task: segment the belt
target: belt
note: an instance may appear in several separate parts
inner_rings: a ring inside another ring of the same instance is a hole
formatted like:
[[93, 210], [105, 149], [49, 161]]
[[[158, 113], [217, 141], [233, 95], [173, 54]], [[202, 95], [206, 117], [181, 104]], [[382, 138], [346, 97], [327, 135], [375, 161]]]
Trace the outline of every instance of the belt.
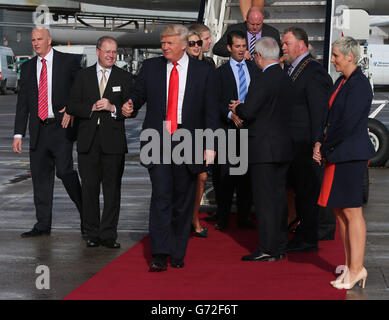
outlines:
[[45, 126], [52, 124], [56, 122], [56, 119], [54, 118], [46, 118], [46, 119], [42, 121], [41, 119], [41, 123]]

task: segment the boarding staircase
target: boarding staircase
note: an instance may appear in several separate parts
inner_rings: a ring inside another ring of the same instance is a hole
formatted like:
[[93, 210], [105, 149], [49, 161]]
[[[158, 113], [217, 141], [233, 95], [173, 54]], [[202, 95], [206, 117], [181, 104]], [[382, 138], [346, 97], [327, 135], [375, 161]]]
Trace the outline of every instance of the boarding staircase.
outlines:
[[[303, 28], [308, 34], [310, 44], [313, 46], [316, 57], [319, 61], [323, 59], [327, 1], [320, 0], [312, 1], [275, 0], [265, 0], [265, 6], [264, 10], [265, 18], [264, 22], [278, 29], [281, 34], [284, 29], [291, 26], [297, 26]], [[213, 38], [216, 42], [223, 35], [228, 25], [242, 22], [242, 18], [238, 0], [208, 0], [205, 11], [204, 23], [209, 26], [212, 31]], [[219, 64], [226, 59], [215, 55], [214, 59]]]

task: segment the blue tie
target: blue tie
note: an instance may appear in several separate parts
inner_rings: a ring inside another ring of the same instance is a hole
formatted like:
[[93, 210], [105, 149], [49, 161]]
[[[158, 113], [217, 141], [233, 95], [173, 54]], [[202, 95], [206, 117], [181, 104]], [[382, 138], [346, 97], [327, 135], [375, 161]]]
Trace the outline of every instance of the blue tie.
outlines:
[[237, 65], [239, 69], [238, 71], [239, 81], [239, 100], [242, 102], [244, 102], [246, 94], [247, 94], [247, 87], [245, 74], [242, 67], [243, 67], [243, 64], [238, 63]]

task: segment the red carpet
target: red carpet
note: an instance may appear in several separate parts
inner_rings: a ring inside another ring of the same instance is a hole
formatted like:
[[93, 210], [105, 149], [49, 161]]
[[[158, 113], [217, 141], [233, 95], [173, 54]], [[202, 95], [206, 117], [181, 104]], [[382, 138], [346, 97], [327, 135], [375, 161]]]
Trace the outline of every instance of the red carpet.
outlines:
[[[330, 300], [345, 299], [346, 291], [333, 288], [328, 282], [335, 278], [334, 273], [335, 268], [344, 262], [343, 248], [339, 236], [333, 241], [326, 241], [320, 242], [320, 251], [313, 253], [300, 253], [288, 254], [287, 259], [275, 262], [244, 262], [240, 260], [242, 255], [248, 254], [256, 248], [257, 234], [255, 230], [239, 230], [232, 226], [230, 231], [222, 232], [214, 230], [213, 225], [209, 225], [209, 235], [207, 239], [191, 237], [183, 269], [174, 269], [169, 266], [167, 271], [159, 273], [151, 273], [147, 271], [151, 258], [149, 248], [149, 236], [115, 260], [86, 282], [69, 294], [65, 299], [70, 300], [113, 300], [221, 300], [273, 300], [277, 299]], [[202, 220], [203, 225], [207, 224]]]

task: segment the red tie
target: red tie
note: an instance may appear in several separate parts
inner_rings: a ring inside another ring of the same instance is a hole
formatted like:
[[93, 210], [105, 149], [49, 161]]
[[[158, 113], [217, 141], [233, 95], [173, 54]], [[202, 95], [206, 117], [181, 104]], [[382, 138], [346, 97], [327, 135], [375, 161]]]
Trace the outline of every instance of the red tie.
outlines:
[[48, 99], [47, 78], [47, 71], [46, 60], [42, 58], [41, 63], [42, 61], [42, 67], [39, 82], [39, 87], [38, 108], [38, 116], [42, 121], [46, 119], [48, 116]]
[[173, 62], [174, 67], [173, 68], [170, 75], [169, 84], [168, 100], [167, 115], [166, 122], [167, 120], [166, 128], [171, 135], [177, 130], [177, 110], [178, 102], [179, 80], [179, 75], [176, 67], [178, 64], [177, 62]]

